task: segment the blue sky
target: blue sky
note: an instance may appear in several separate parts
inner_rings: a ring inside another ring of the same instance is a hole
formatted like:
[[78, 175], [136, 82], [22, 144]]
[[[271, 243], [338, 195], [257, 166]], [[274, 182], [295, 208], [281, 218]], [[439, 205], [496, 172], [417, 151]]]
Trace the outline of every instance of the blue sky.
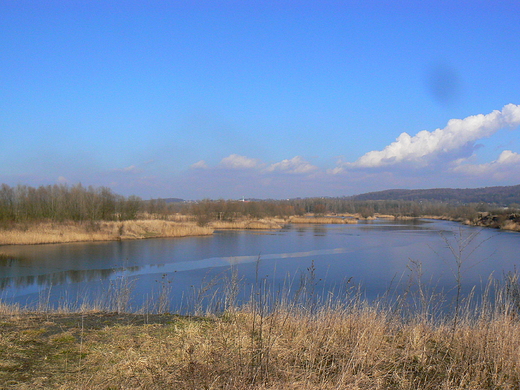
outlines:
[[158, 197], [205, 198], [276, 198], [349, 195], [392, 188], [476, 187], [520, 184], [520, 22], [520, 4], [516, 1], [176, 1], [44, 1], [0, 0], [0, 183], [36, 186], [63, 183], [111, 187], [116, 193], [152, 198]]

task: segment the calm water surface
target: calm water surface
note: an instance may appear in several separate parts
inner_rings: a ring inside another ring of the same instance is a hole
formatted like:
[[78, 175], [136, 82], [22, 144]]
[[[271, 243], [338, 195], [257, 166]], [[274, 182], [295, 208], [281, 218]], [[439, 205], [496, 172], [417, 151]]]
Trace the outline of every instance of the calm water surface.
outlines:
[[45, 295], [53, 302], [99, 297], [123, 279], [132, 283], [132, 301], [137, 305], [158, 295], [165, 285], [171, 292], [171, 309], [179, 308], [188, 301], [188, 296], [206, 284], [229, 275], [232, 266], [236, 269], [243, 285], [247, 287], [259, 280], [269, 281], [274, 288], [290, 287], [295, 289], [302, 277], [309, 277], [310, 269], [314, 268], [314, 283], [317, 288], [326, 291], [351, 283], [360, 283], [367, 297], [374, 298], [391, 289], [398, 289], [409, 281], [411, 263], [422, 264], [422, 281], [448, 293], [454, 286], [455, 258], [448, 246], [457, 251], [462, 246], [463, 284], [466, 290], [474, 286], [481, 286], [491, 274], [498, 278], [508, 271], [513, 271], [520, 262], [520, 234], [486, 229], [480, 229], [443, 221], [407, 221], [377, 220], [351, 225], [292, 225], [278, 231], [217, 231], [213, 236], [112, 242], [13, 246], [0, 246], [0, 296], [4, 301], [31, 304]]

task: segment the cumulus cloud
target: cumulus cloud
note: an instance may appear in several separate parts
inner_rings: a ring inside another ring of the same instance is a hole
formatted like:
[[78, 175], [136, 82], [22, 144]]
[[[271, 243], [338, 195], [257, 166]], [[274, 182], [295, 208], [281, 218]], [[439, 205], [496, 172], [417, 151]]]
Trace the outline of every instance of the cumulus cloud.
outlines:
[[285, 159], [279, 162], [273, 163], [269, 165], [260, 160], [236, 154], [233, 154], [222, 159], [216, 167], [209, 167], [204, 160], [200, 161], [190, 166], [193, 169], [222, 169], [222, 168], [234, 170], [253, 170], [260, 175], [268, 175], [271, 173], [298, 174], [307, 174], [315, 172], [319, 170], [319, 168], [311, 164], [302, 157], [300, 156], [296, 156], [290, 159]]
[[513, 152], [510, 150], [504, 150], [499, 156], [497, 160], [484, 164], [468, 164], [460, 165], [452, 169], [454, 172], [472, 176], [491, 177], [494, 179], [499, 180], [509, 179], [513, 176], [516, 176], [520, 178], [520, 154]]
[[386, 167], [401, 164], [405, 164], [415, 167], [422, 167], [439, 157], [446, 156], [453, 160], [460, 158], [462, 153], [469, 154], [475, 149], [474, 144], [477, 140], [491, 136], [500, 129], [508, 127], [513, 128], [520, 125], [520, 105], [508, 104], [500, 111], [496, 110], [486, 115], [481, 114], [468, 117], [464, 119], [451, 119], [445, 128], [436, 130], [432, 132], [425, 130], [421, 131], [414, 136], [404, 132], [392, 143], [380, 151], [370, 151], [352, 163], [339, 163], [337, 168], [329, 172], [338, 173], [346, 169]]
[[247, 156], [242, 156], [235, 154], [234, 154], [222, 159], [219, 166], [230, 169], [248, 169], [257, 168], [261, 166], [261, 164], [259, 160], [246, 157]]
[[[227, 197], [231, 199], [236, 199], [243, 196], [250, 197], [277, 197], [284, 198], [298, 196], [318, 196], [324, 187], [328, 177], [335, 183], [343, 182], [343, 178], [337, 176], [323, 175], [321, 170], [307, 161], [303, 156], [297, 156], [275, 162], [268, 162], [236, 154], [232, 154], [222, 159], [217, 165], [207, 165], [203, 160], [192, 165], [190, 170], [185, 171], [183, 175], [183, 187], [200, 192], [202, 197], [212, 196]], [[192, 169], [201, 167], [205, 169]]]
[[280, 172], [292, 174], [301, 174], [310, 173], [319, 169], [308, 162], [300, 156], [296, 156], [291, 159], [285, 159], [280, 162], [272, 164], [266, 169], [269, 172]]

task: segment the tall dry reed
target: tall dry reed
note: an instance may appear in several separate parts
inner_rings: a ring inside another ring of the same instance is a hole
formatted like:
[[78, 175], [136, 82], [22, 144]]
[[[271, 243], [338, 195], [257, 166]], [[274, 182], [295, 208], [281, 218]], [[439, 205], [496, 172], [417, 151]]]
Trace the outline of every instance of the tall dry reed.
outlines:
[[160, 220], [137, 220], [117, 222], [113, 221], [93, 222], [65, 222], [61, 223], [55, 222], [43, 222], [16, 226], [11, 229], [0, 231], [0, 245], [58, 243], [88, 241], [98, 241], [136, 239], [159, 237], [180, 237], [212, 234], [213, 228], [197, 226], [194, 222], [179, 222]]

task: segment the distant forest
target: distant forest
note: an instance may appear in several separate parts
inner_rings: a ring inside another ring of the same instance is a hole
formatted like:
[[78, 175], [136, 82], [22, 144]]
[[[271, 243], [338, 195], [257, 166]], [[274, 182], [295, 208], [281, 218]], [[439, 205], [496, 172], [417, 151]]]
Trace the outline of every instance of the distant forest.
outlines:
[[410, 190], [400, 189], [394, 189], [376, 192], [365, 193], [351, 197], [352, 200], [364, 201], [373, 200], [394, 200], [417, 201], [434, 201], [454, 203], [458, 204], [481, 203], [485, 203], [506, 206], [513, 204], [520, 204], [520, 184], [513, 186], [500, 186], [471, 189], [455, 189], [447, 188], [425, 189]]

